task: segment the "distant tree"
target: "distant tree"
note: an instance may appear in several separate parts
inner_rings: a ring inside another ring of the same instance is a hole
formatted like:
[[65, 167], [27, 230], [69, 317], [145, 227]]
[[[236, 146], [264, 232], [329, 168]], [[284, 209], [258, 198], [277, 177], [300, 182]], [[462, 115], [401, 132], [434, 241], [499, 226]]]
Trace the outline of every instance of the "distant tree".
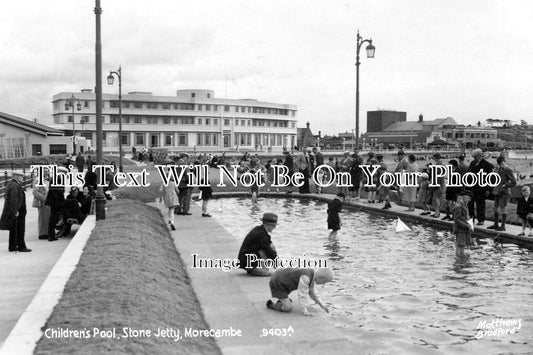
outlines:
[[526, 121], [522, 119], [520, 122], [520, 125], [523, 126], [527, 126], [527, 122]]

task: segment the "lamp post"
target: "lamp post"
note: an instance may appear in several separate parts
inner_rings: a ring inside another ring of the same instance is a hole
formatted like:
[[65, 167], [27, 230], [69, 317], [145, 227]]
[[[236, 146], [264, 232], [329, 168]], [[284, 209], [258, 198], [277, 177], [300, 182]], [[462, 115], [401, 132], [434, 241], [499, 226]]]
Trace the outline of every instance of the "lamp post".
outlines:
[[[95, 23], [96, 32], [95, 51], [95, 83], [96, 105], [96, 146], [97, 144], [96, 161], [97, 165], [102, 165], [103, 161], [102, 136], [102, 56], [101, 33], [101, 17], [102, 10], [100, 6], [100, 0], [95, 0], [95, 6], [94, 10], [96, 22]], [[105, 219], [105, 205], [106, 201], [103, 192], [103, 187], [98, 185], [96, 196], [96, 220], [101, 220]]]
[[355, 120], [356, 145], [358, 148], [359, 136], [359, 76], [360, 54], [360, 50], [363, 43], [367, 42], [368, 46], [366, 47], [367, 57], [370, 58], [374, 58], [375, 51], [375, 47], [372, 43], [372, 39], [364, 39], [360, 35], [358, 30], [357, 35], [356, 64], [356, 122]]
[[119, 89], [119, 171], [123, 173], [122, 154], [122, 115], [121, 111], [122, 105], [121, 99], [122, 101], [121, 92], [121, 67], [120, 65], [117, 71], [110, 71], [110, 73], [107, 78], [107, 81], [109, 85], [113, 85], [114, 79], [114, 75], [116, 75], [118, 79]]
[[76, 154], [76, 142], [75, 135], [76, 137], [75, 128], [75, 123], [74, 108], [76, 107], [79, 112], [81, 109], [81, 104], [78, 100], [76, 106], [74, 103], [76, 102], [76, 98], [72, 94], [71, 98], [67, 99], [67, 101], [65, 105], [65, 109], [67, 110], [72, 109], [72, 135], [73, 149], [73, 153]]

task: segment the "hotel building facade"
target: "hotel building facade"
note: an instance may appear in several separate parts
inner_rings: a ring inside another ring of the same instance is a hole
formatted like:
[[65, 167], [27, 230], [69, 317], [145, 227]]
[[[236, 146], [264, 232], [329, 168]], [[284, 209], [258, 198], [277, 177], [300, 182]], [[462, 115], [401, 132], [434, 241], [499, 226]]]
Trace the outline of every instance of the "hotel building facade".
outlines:
[[[297, 144], [296, 105], [263, 102], [253, 99], [223, 99], [214, 97], [214, 90], [177, 90], [176, 96], [155, 96], [148, 92], [131, 92], [122, 96], [122, 140], [123, 150], [149, 148], [164, 148], [170, 151], [280, 151], [293, 147]], [[92, 90], [83, 90], [79, 92], [62, 92], [53, 96], [53, 122], [49, 126], [65, 131], [65, 135], [83, 137], [91, 141], [94, 148], [96, 140], [96, 97]], [[118, 152], [119, 140], [119, 95], [109, 94], [102, 94], [103, 152]]]

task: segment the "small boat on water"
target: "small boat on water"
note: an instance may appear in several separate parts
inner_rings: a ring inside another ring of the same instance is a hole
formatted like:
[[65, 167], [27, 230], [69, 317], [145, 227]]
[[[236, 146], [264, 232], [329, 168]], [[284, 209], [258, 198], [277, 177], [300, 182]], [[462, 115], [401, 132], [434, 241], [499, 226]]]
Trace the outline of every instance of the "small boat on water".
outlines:
[[508, 153], [508, 158], [511, 159], [533, 159], [533, 151], [529, 150], [509, 150]]

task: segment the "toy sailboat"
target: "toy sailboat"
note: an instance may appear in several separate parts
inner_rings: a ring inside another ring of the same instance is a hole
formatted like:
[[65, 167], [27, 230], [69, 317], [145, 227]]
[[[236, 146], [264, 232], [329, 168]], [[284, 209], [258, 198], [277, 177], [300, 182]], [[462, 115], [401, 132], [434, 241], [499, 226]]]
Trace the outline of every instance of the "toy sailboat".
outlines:
[[397, 232], [411, 231], [411, 228], [409, 227], [398, 217], [396, 229], [396, 233]]
[[467, 221], [470, 226], [472, 231], [474, 230], [474, 227], [473, 218], [471, 218]]

